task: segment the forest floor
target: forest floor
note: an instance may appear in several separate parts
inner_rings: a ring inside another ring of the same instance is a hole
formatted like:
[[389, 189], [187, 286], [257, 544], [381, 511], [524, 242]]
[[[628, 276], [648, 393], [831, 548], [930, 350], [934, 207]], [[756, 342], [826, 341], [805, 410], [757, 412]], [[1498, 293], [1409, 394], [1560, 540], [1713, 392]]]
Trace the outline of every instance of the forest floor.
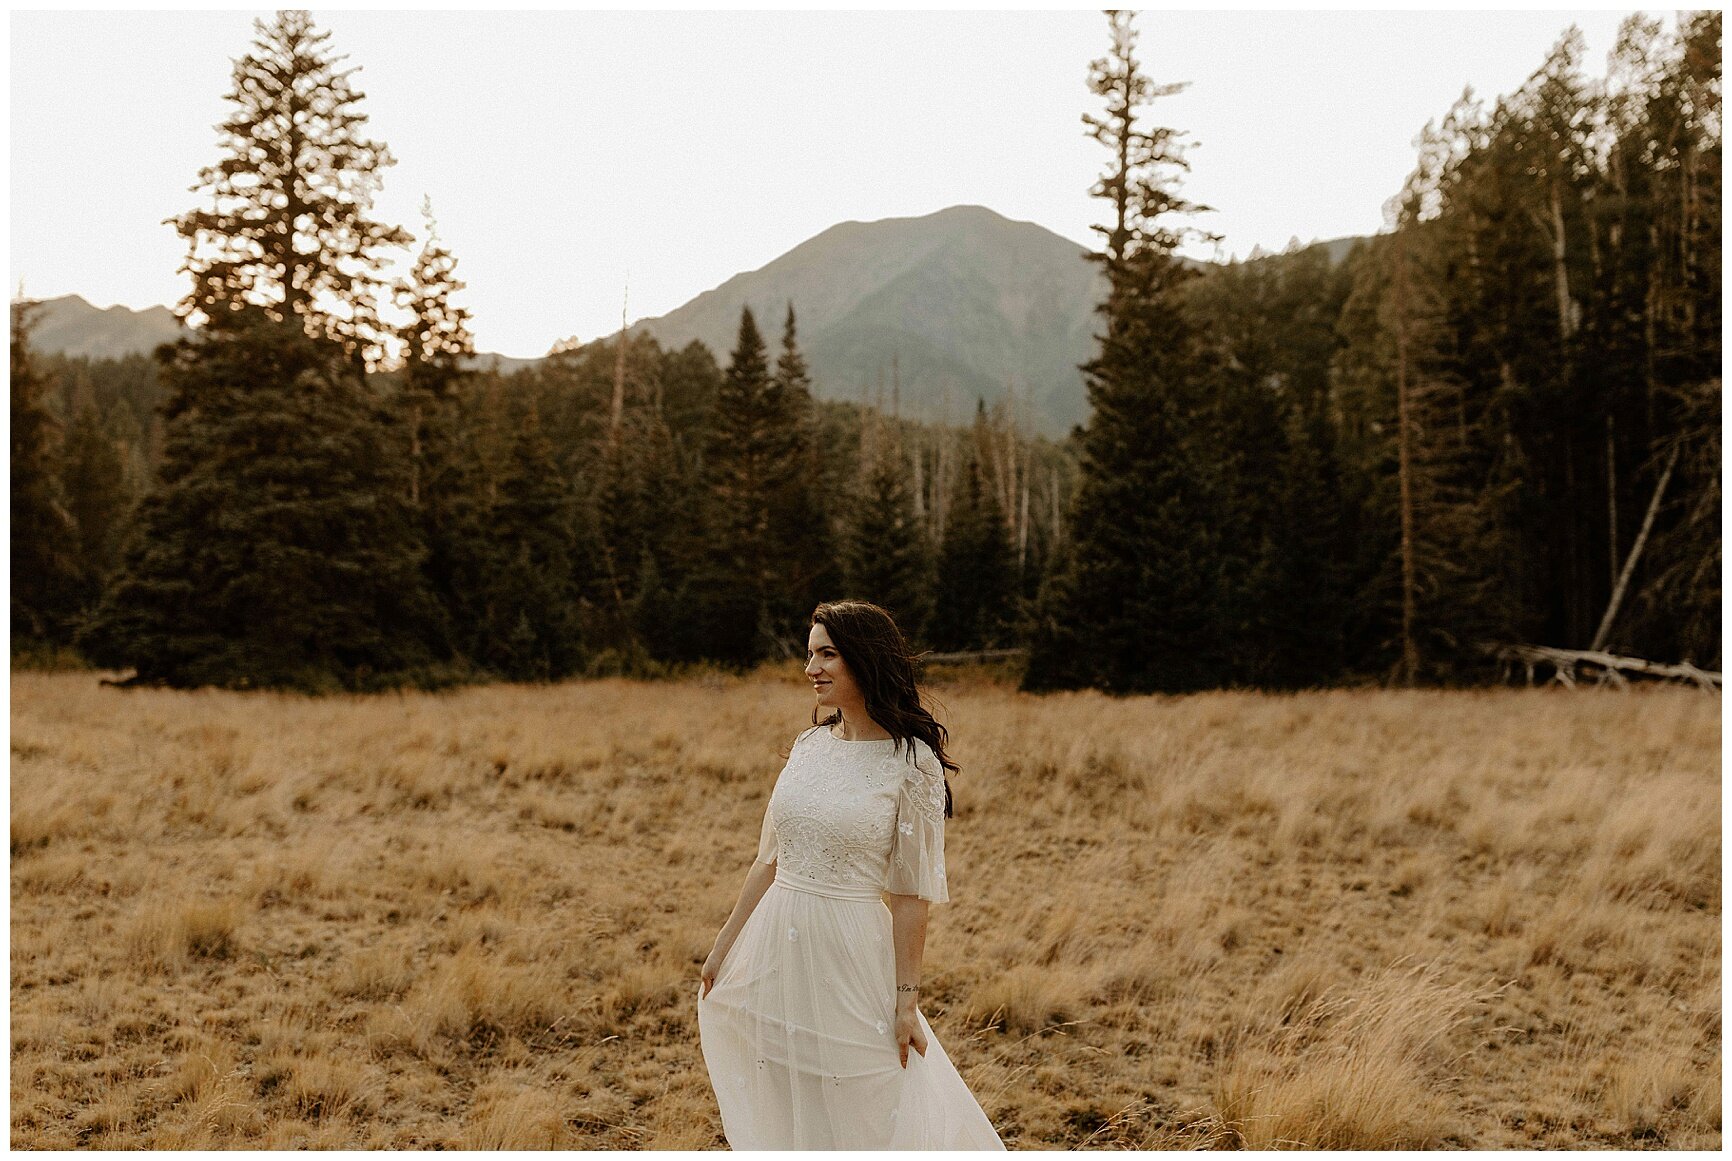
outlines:
[[[1092, 692], [1034, 697], [980, 679], [934, 683], [960, 765], [947, 845], [953, 901], [932, 910], [922, 1010], [1010, 1148], [1246, 1146], [1720, 1148], [1720, 699], [1689, 690], [1243, 693], [1113, 699]], [[782, 753], [809, 717], [811, 695], [792, 664], [783, 672], [658, 684], [619, 680], [346, 698], [102, 689], [92, 674], [12, 673], [11, 1145], [22, 1148], [423, 1147], [711, 1148], [725, 1144], [696, 1037], [698, 969], [746, 874]]]

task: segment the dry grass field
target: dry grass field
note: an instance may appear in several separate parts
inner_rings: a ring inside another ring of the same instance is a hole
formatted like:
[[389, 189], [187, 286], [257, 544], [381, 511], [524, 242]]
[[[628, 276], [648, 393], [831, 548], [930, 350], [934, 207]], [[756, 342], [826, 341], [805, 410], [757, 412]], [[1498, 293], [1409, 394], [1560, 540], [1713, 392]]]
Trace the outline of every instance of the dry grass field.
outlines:
[[[979, 680], [935, 684], [962, 772], [948, 842], [954, 903], [933, 909], [923, 1008], [1009, 1147], [1372, 1146], [1720, 1148], [1720, 700], [1691, 691], [1343, 692], [1114, 700], [1094, 694], [1030, 697]], [[792, 664], [785, 673], [654, 685], [620, 681], [337, 699], [100, 689], [90, 674], [12, 675], [11, 1142], [14, 1147], [458, 1147], [709, 1148], [724, 1144], [696, 1039], [697, 970], [752, 858], [766, 796], [811, 699]]]

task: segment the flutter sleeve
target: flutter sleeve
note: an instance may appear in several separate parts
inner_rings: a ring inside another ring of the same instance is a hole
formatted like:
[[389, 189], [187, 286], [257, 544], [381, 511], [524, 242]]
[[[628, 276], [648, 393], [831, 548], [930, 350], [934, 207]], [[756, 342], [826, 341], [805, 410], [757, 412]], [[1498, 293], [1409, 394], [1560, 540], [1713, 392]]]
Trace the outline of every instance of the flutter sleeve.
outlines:
[[909, 764], [897, 797], [896, 828], [893, 835], [885, 890], [893, 894], [914, 895], [933, 903], [948, 902], [943, 843], [944, 839], [945, 782], [942, 768], [935, 754], [924, 743], [913, 741], [915, 760]]
[[756, 862], [768, 865], [774, 865], [778, 856], [778, 839], [770, 806], [767, 803], [762, 824]]

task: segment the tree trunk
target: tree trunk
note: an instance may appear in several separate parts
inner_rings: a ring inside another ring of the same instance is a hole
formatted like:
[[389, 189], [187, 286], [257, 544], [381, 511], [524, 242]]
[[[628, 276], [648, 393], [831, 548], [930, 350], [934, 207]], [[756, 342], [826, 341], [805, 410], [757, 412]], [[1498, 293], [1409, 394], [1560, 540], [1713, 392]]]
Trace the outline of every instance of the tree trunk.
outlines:
[[1617, 489], [1615, 451], [1615, 417], [1608, 411], [1606, 418], [1606, 453], [1608, 520], [1608, 557], [1611, 583], [1615, 589], [1619, 568], [1619, 546], [1617, 512]]
[[1415, 632], [1416, 610], [1416, 580], [1411, 437], [1411, 413], [1408, 378], [1406, 271], [1405, 237], [1398, 229], [1395, 241], [1396, 251], [1395, 297], [1397, 359], [1396, 382], [1398, 413], [1398, 462], [1400, 505], [1400, 540], [1402, 583], [1401, 659], [1398, 672], [1402, 684], [1411, 685], [1417, 680], [1419, 661]]
[[1565, 506], [1558, 518], [1565, 538], [1564, 550], [1566, 572], [1564, 590], [1567, 640], [1579, 640], [1591, 615], [1592, 603], [1590, 571], [1584, 559], [1582, 497], [1578, 495], [1575, 467], [1575, 432], [1565, 432], [1562, 438]]
[[622, 302], [622, 323], [618, 345], [613, 390], [610, 432], [610, 440], [618, 442], [623, 419], [629, 287], [627, 287]]
[[1549, 200], [1552, 224], [1552, 250], [1554, 262], [1556, 292], [1559, 312], [1559, 334], [1561, 343], [1568, 343], [1576, 330], [1572, 299], [1568, 282], [1566, 234], [1558, 179], [1554, 173], [1550, 183]]
[[935, 520], [929, 522], [927, 518], [927, 504], [925, 474], [925, 452], [918, 452], [913, 458], [913, 509], [916, 520], [924, 527], [929, 523], [935, 525], [939, 522]]
[[1643, 523], [1613, 590], [1610, 601], [1590, 646], [1590, 651], [1599, 651], [1604, 644], [1627, 589], [1630, 580], [1650, 532], [1667, 486], [1680, 455], [1681, 444], [1674, 444], [1650, 502]]
[[1644, 306], [1644, 399], [1646, 428], [1650, 431], [1654, 430], [1657, 377], [1656, 362], [1658, 346], [1657, 317], [1661, 292], [1661, 274], [1662, 252], [1659, 226], [1656, 222], [1649, 225], [1649, 240], [1648, 281]]
[[1687, 333], [1694, 330], [1695, 296], [1688, 292], [1693, 284], [1694, 248], [1692, 244], [1694, 232], [1693, 195], [1693, 154], [1687, 136], [1680, 148], [1679, 180], [1680, 189], [1679, 250], [1679, 282], [1683, 293], [1678, 297], [1686, 315], [1683, 320]]
[[1017, 542], [1017, 564], [1019, 575], [1025, 570], [1029, 527], [1029, 510], [1030, 490], [1025, 469], [1021, 490], [1021, 500]]
[[422, 419], [422, 403], [418, 399], [413, 406], [410, 425], [411, 443], [409, 501], [412, 506], [420, 506], [420, 480], [422, 465], [422, 448], [421, 441]]
[[1051, 501], [1051, 519], [1052, 541], [1055, 546], [1062, 543], [1064, 538], [1063, 517], [1060, 495], [1058, 470], [1056, 466], [1052, 469], [1050, 495]]

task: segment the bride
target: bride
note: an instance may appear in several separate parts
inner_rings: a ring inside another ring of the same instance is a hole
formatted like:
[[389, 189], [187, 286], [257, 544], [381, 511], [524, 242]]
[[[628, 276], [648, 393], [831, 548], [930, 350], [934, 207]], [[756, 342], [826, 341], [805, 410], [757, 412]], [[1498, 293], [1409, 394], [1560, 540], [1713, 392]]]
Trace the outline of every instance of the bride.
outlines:
[[[945, 754], [946, 731], [921, 704], [908, 647], [889, 613], [869, 602], [849, 600], [818, 605], [812, 616], [806, 671], [816, 694], [812, 728], [797, 737], [769, 800], [756, 859], [703, 967], [697, 1008], [701, 1045], [729, 1144], [735, 1149], [1004, 1149], [1002, 1143], [917, 1007], [929, 903], [948, 901], [943, 854], [944, 820], [952, 814], [946, 771], [959, 768]], [[817, 706], [833, 711], [820, 722]]]

